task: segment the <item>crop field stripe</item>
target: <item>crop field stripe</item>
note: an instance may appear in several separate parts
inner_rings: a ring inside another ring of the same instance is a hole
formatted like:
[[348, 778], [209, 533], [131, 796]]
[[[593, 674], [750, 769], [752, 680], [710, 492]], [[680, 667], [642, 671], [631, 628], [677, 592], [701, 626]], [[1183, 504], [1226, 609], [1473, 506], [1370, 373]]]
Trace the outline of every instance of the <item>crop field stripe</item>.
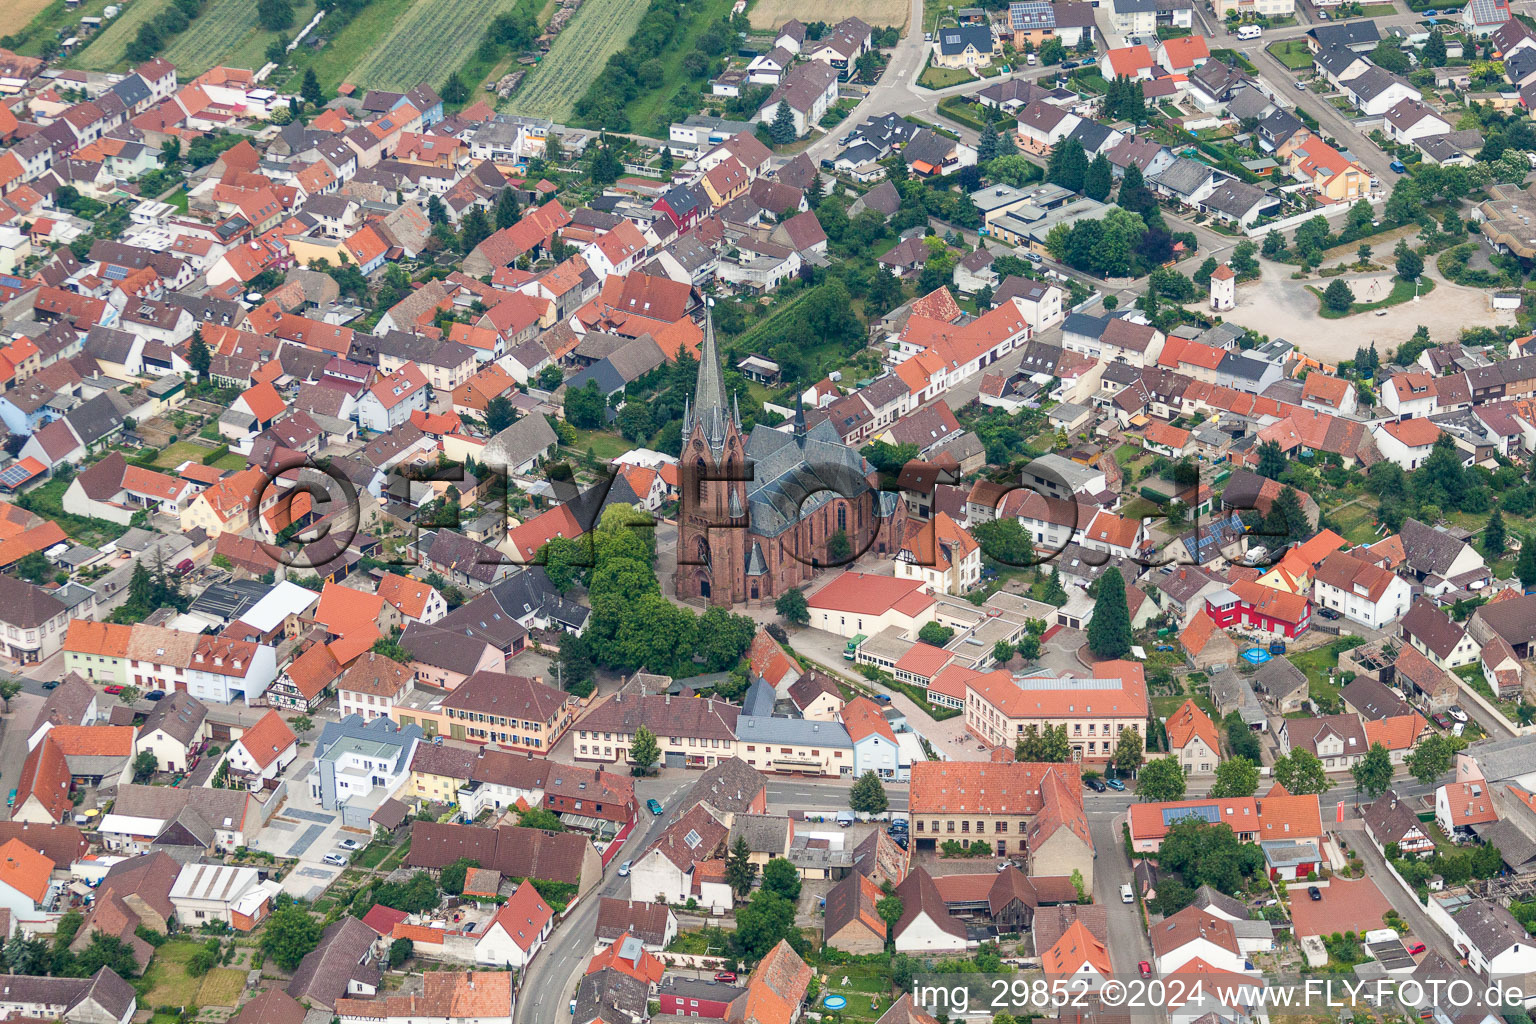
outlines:
[[427, 0], [414, 4], [393, 30], [367, 53], [347, 79], [360, 87], [405, 91], [424, 80], [439, 88], [458, 65], [444, 59], [449, 55], [472, 55], [493, 17], [515, 7], [516, 0]]
[[206, 0], [203, 12], [165, 51], [164, 57], [176, 66], [183, 75], [197, 75], [218, 63], [221, 55], [234, 47], [257, 24], [255, 6], [248, 0]]
[[544, 118], [559, 122], [568, 121], [578, 101], [609, 58], [625, 46], [646, 13], [647, 5], [643, 0], [585, 0], [575, 17], [559, 35], [549, 53], [513, 97], [510, 109], [519, 114]]
[[169, 0], [135, 0], [78, 54], [66, 62], [69, 66], [96, 71], [110, 70], [125, 62], [125, 49], [136, 36], [140, 26], [147, 23], [169, 6]]

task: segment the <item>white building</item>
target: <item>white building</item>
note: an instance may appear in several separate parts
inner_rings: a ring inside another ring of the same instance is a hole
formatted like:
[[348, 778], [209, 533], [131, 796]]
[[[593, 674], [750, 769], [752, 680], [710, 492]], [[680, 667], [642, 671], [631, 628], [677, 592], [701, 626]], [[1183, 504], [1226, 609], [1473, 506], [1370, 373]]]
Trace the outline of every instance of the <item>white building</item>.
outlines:
[[168, 896], [176, 911], [177, 920], [183, 928], [196, 928], [205, 924], [224, 924], [240, 931], [249, 931], [266, 916], [274, 890], [263, 884], [256, 868], [194, 862], [182, 868]]
[[358, 399], [356, 412], [358, 424], [362, 428], [384, 433], [409, 421], [412, 411], [427, 411], [429, 392], [425, 376], [413, 362], [407, 362], [390, 375], [382, 378]]
[[1413, 594], [1406, 579], [1348, 552], [1340, 551], [1329, 555], [1318, 568], [1314, 582], [1313, 602], [1320, 607], [1332, 609], [1348, 619], [1373, 628], [1383, 628], [1407, 612]]
[[276, 778], [297, 756], [297, 737], [276, 710], [270, 710], [230, 745], [227, 756], [231, 771], [241, 776], [252, 789], [260, 789], [262, 783]]
[[1421, 416], [1410, 419], [1376, 424], [1371, 428], [1372, 436], [1382, 456], [1405, 470], [1415, 470], [1431, 453], [1441, 431], [1437, 424]]
[[501, 908], [487, 926], [475, 946], [475, 959], [477, 963], [519, 970], [525, 968], [547, 939], [553, 928], [553, 912], [531, 884], [524, 881]]
[[859, 778], [871, 770], [884, 781], [907, 782], [910, 774], [910, 764], [901, 748], [895, 733], [878, 705], [864, 697], [857, 697], [842, 708], [839, 718], [853, 743], [853, 775]]

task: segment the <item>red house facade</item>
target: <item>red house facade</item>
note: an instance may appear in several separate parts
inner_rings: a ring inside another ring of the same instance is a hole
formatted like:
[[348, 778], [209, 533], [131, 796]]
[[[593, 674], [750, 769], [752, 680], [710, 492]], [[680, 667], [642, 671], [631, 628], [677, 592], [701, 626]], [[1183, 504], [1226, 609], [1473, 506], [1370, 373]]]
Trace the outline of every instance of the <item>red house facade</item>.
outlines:
[[661, 1013], [681, 1016], [724, 1020], [731, 1001], [743, 993], [745, 989], [731, 985], [669, 974], [663, 978], [658, 990]]
[[1306, 596], [1263, 586], [1253, 581], [1239, 581], [1209, 596], [1206, 601], [1206, 611], [1219, 628], [1245, 627], [1296, 638], [1310, 626], [1311, 603]]
[[653, 204], [652, 208], [665, 214], [672, 222], [680, 234], [688, 231], [700, 218], [703, 214], [705, 206], [704, 198], [700, 190], [690, 185], [678, 185], [663, 193]]

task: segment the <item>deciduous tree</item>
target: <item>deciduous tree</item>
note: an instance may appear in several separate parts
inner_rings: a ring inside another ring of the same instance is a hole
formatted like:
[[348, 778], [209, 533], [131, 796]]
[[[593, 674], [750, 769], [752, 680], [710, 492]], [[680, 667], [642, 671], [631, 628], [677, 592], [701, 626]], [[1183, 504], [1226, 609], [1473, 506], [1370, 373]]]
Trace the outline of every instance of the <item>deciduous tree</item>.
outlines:
[[809, 625], [809, 613], [808, 604], [803, 591], [799, 588], [791, 588], [778, 596], [775, 600], [775, 612], [791, 625], [804, 626]]
[[889, 801], [880, 778], [872, 769], [862, 774], [850, 789], [849, 802], [850, 808], [855, 812], [876, 815], [886, 812], [889, 807]]
[[1065, 726], [1048, 726], [1042, 731], [1032, 723], [1017, 741], [1015, 747], [1015, 759], [1020, 762], [1043, 763], [1069, 763], [1072, 759], [1072, 751]]
[[660, 752], [656, 737], [646, 726], [642, 725], [637, 728], [630, 746], [630, 759], [639, 770], [647, 771], [659, 762]]
[[1257, 766], [1245, 757], [1230, 757], [1216, 765], [1215, 780], [1209, 795], [1215, 798], [1232, 798], [1253, 796], [1256, 792], [1259, 784], [1259, 774]]
[[1152, 802], [1175, 801], [1183, 799], [1186, 789], [1186, 778], [1180, 765], [1173, 756], [1151, 760], [1142, 766], [1137, 781], [1137, 793], [1140, 800]]
[[281, 893], [276, 899], [279, 903], [267, 919], [260, 942], [263, 952], [281, 968], [290, 972], [297, 969], [301, 960], [318, 945], [322, 930], [320, 923], [307, 910]]
[[1360, 792], [1371, 799], [1381, 796], [1390, 787], [1394, 768], [1387, 748], [1379, 742], [1371, 745], [1364, 758], [1352, 767], [1351, 771]]
[[1321, 794], [1333, 786], [1321, 761], [1307, 749], [1298, 747], [1293, 749], [1290, 754], [1277, 759], [1272, 766], [1272, 777], [1289, 792], [1293, 795]]

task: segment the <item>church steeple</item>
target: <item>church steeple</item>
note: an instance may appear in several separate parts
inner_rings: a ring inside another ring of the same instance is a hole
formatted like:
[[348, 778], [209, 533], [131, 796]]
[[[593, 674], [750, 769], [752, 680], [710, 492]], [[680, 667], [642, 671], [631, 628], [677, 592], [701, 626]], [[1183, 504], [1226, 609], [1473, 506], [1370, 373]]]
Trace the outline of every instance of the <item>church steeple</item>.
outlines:
[[[727, 402], [723, 373], [713, 327], [712, 315], [707, 310], [695, 391], [691, 406], [685, 410], [683, 429], [684, 437], [691, 437], [696, 430], [700, 432], [712, 451], [719, 452], [724, 446], [733, 412]], [[739, 426], [739, 411], [734, 414], [735, 423]]]
[[797, 392], [796, 404], [793, 422], [793, 436], [799, 439], [804, 437], [806, 425], [803, 404], [803, 392]]

